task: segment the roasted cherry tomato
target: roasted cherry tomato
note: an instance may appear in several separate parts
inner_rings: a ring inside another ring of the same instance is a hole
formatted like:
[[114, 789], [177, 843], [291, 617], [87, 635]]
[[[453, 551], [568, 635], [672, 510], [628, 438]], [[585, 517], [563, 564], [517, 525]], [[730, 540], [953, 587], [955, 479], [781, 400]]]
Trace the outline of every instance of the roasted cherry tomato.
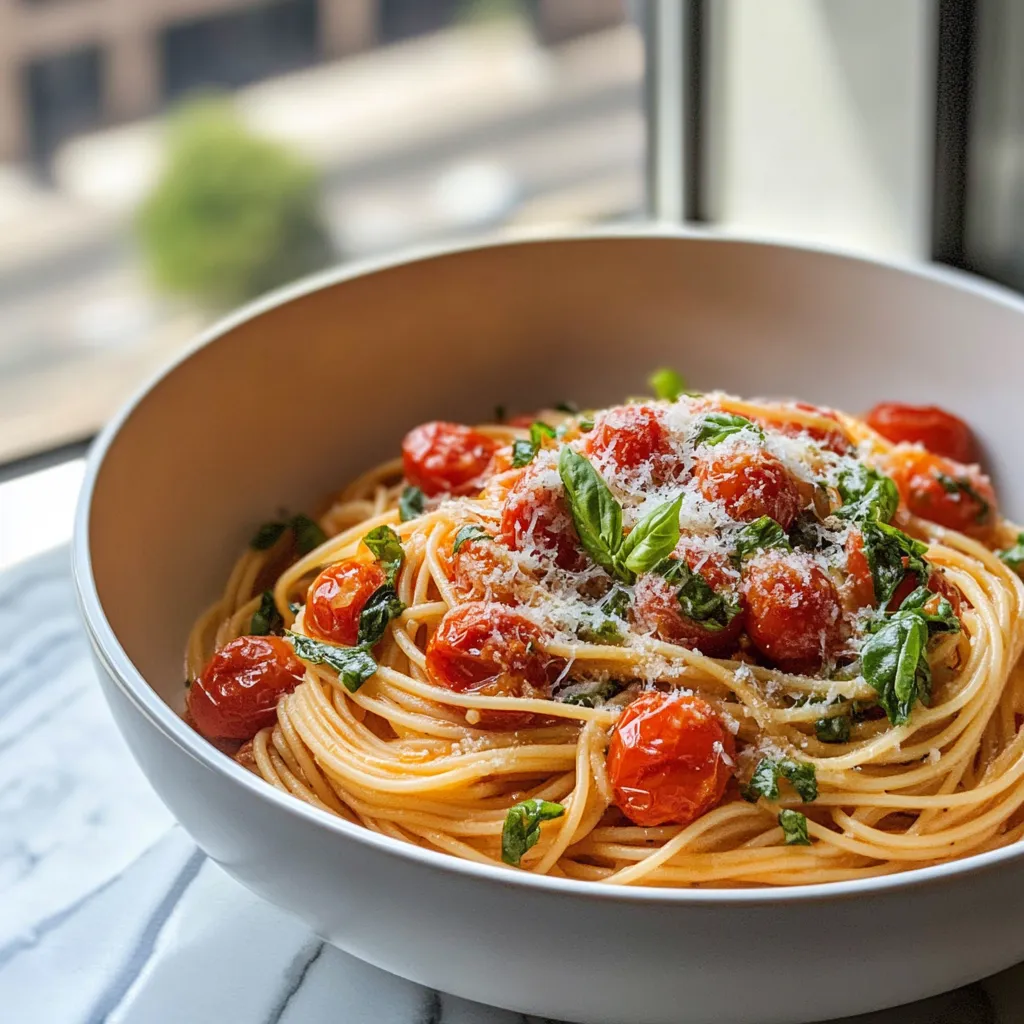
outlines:
[[276, 636], [242, 636], [232, 641], [215, 653], [188, 690], [187, 709], [198, 731], [210, 739], [250, 739], [261, 729], [274, 724], [276, 707], [280, 698], [293, 690], [304, 677], [304, 666], [286, 641]]
[[[561, 668], [561, 662], [540, 650], [541, 631], [535, 624], [502, 604], [490, 602], [470, 602], [449, 610], [428, 642], [426, 653], [426, 670], [432, 682], [458, 693], [471, 693], [497, 697], [546, 698], [550, 696], [550, 683]], [[478, 728], [513, 729], [524, 728], [537, 723], [539, 717], [531, 713], [482, 709]]]
[[352, 646], [357, 645], [360, 617], [367, 600], [387, 580], [384, 571], [377, 564], [346, 560], [329, 566], [318, 575], [308, 590], [304, 621], [310, 635], [339, 644]]
[[699, 697], [651, 691], [643, 694], [630, 704], [621, 715], [612, 734], [606, 764], [617, 807], [636, 825], [650, 827], [671, 823], [686, 825], [719, 804], [734, 770], [735, 748], [732, 735], [723, 728], [713, 709]]
[[905, 505], [911, 513], [948, 528], [973, 536], [984, 536], [995, 521], [997, 514], [997, 500], [990, 480], [977, 466], [965, 465], [918, 448], [895, 449], [889, 456], [886, 466], [888, 473], [896, 484]]
[[452, 577], [455, 589], [462, 600], [480, 600], [512, 602], [514, 591], [512, 585], [513, 567], [509, 553], [504, 545], [495, 540], [466, 540], [452, 558]]
[[560, 568], [578, 572], [586, 563], [568, 506], [562, 493], [543, 486], [531, 466], [508, 492], [502, 511], [500, 538], [509, 548], [551, 558]]
[[785, 530], [789, 529], [804, 503], [798, 484], [780, 460], [763, 449], [717, 452], [714, 447], [704, 447], [694, 455], [694, 474], [701, 492], [706, 499], [722, 501], [730, 516], [741, 521], [753, 521], [767, 514]]
[[610, 464], [617, 471], [634, 470], [641, 466], [649, 466], [654, 480], [660, 482], [672, 475], [674, 464], [671, 437], [664, 424], [661, 410], [641, 405], [629, 405], [610, 409], [598, 415], [593, 429], [587, 433], [583, 448], [584, 454], [601, 464]]
[[846, 558], [846, 578], [841, 594], [844, 607], [850, 612], [875, 605], [874, 578], [864, 548], [863, 536], [859, 530], [853, 530], [849, 535], [845, 546]]
[[[942, 570], [934, 567], [925, 586], [939, 598], [945, 598], [950, 604], [954, 614], [960, 619], [963, 600], [960, 592], [946, 577]], [[908, 573], [894, 591], [888, 606], [889, 611], [896, 611], [911, 593], [921, 585], [917, 573]], [[933, 602], [929, 602], [926, 606], [926, 610], [934, 614], [937, 610], [937, 602]], [[934, 603], [936, 607], [930, 607]]]
[[469, 427], [459, 424], [435, 421], [421, 425], [408, 433], [402, 443], [404, 474], [410, 484], [417, 486], [429, 497], [444, 493], [469, 494], [481, 488], [487, 470], [498, 445], [490, 438]]
[[788, 671], [812, 674], [820, 668], [824, 659], [834, 652], [841, 638], [842, 625], [840, 601], [835, 585], [810, 555], [769, 550], [756, 555], [745, 566], [743, 588], [747, 605], [747, 632], [757, 649], [779, 667]]
[[802, 422], [773, 419], [768, 417], [757, 417], [758, 422], [787, 436], [795, 437], [805, 434], [824, 448], [840, 455], [847, 454], [851, 448], [850, 440], [833, 411], [802, 402], [796, 402], [793, 407], [803, 412], [810, 413], [818, 417], [833, 421], [835, 425], [827, 427], [806, 424]]
[[640, 576], [636, 583], [632, 605], [633, 620], [639, 629], [652, 632], [661, 640], [698, 650], [710, 656], [724, 656], [734, 649], [743, 628], [743, 619], [738, 590], [739, 577], [723, 554], [703, 552], [681, 544], [672, 557], [681, 557], [694, 572], [714, 591], [735, 607], [735, 613], [723, 623], [727, 613], [720, 613], [712, 626], [684, 615], [678, 595], [679, 584], [669, 583], [661, 574], [649, 573]]
[[918, 406], [889, 402], [876, 405], [865, 417], [866, 421], [874, 430], [893, 443], [919, 443], [931, 452], [961, 463], [971, 463], [977, 461], [976, 446], [971, 429], [963, 420], [935, 406]]

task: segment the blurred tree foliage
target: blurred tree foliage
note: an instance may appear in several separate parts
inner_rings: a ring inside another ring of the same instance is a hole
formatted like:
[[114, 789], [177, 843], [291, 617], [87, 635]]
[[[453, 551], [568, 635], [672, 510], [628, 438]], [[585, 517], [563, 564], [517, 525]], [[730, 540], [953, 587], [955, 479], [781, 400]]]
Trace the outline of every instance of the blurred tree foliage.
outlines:
[[207, 306], [224, 307], [237, 304], [326, 265], [336, 257], [320, 213], [318, 180], [315, 171], [283, 146], [250, 133], [226, 100], [201, 98], [182, 107], [170, 123], [166, 166], [162, 176], [138, 213], [137, 234], [156, 283], [167, 291], [189, 296]]

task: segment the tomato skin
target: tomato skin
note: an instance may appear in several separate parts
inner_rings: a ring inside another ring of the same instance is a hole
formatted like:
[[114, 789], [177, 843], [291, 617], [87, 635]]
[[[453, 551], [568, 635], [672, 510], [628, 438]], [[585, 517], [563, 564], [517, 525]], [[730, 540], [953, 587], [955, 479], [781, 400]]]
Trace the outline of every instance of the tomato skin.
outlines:
[[207, 738], [249, 740], [260, 730], [276, 723], [276, 705], [282, 696], [292, 691], [305, 676], [305, 668], [286, 641], [276, 636], [242, 636], [232, 641], [213, 654], [200, 676], [193, 681], [187, 695], [187, 709], [198, 731]]
[[335, 643], [351, 646], [357, 645], [360, 616], [369, 597], [386, 582], [386, 575], [379, 565], [349, 559], [330, 565], [321, 572], [308, 588], [304, 620], [309, 635]]
[[434, 421], [416, 427], [405, 436], [402, 445], [404, 474], [409, 483], [420, 488], [428, 497], [446, 493], [466, 495], [480, 489], [492, 457], [499, 446], [495, 441], [467, 426], [450, 422]]
[[787, 436], [794, 437], [805, 434], [824, 448], [840, 455], [848, 454], [852, 447], [850, 440], [833, 411], [802, 402], [794, 402], [794, 408], [816, 416], [834, 421], [836, 425], [830, 428], [814, 426], [794, 421], [780, 421], [765, 417], [758, 417], [757, 421], [770, 429], [774, 429]]
[[513, 603], [513, 589], [508, 579], [507, 571], [511, 568], [511, 560], [505, 547], [494, 540], [470, 540], [463, 543], [452, 559], [452, 580], [458, 596], [463, 600], [486, 600]]
[[[903, 503], [912, 514], [932, 521], [942, 526], [976, 537], [984, 537], [997, 517], [997, 500], [990, 480], [977, 466], [965, 465], [918, 448], [895, 449], [887, 459], [886, 469], [898, 488]], [[950, 493], [944, 485], [943, 478], [964, 483], [974, 491], [977, 498], [960, 490]]]
[[811, 674], [821, 667], [823, 659], [837, 647], [841, 637], [842, 625], [840, 600], [835, 586], [818, 564], [808, 555], [770, 550], [756, 555], [745, 567], [743, 589], [747, 604], [747, 630], [749, 637], [761, 653], [785, 671]]
[[732, 519], [749, 522], [766, 515], [773, 519], [785, 530], [789, 529], [804, 504], [797, 482], [778, 458], [763, 449], [716, 452], [713, 447], [700, 450], [694, 455], [694, 474], [702, 495], [710, 501], [721, 500]]
[[936, 406], [917, 406], [892, 402], [884, 402], [876, 405], [866, 414], [865, 419], [869, 426], [888, 440], [894, 443], [920, 444], [932, 453], [963, 463], [974, 463], [977, 457], [977, 449], [972, 430], [962, 419]]
[[[926, 585], [927, 589], [939, 597], [948, 600], [955, 615], [960, 619], [963, 600], [960, 592], [945, 576], [941, 570], [933, 568]], [[887, 607], [888, 612], [895, 611], [900, 607], [907, 596], [920, 586], [920, 579], [916, 573], [907, 573], [894, 592]], [[933, 612], [937, 609], [929, 608], [930, 602], [925, 606], [929, 612]]]
[[842, 599], [844, 607], [850, 612], [867, 607], [872, 607], [876, 604], [873, 577], [864, 548], [863, 534], [859, 531], [851, 531], [845, 544], [847, 577], [842, 590]]
[[[677, 597], [677, 587], [656, 573], [646, 573], [639, 577], [635, 585], [632, 612], [634, 623], [642, 630], [651, 632], [661, 640], [694, 649], [712, 657], [721, 657], [733, 651], [744, 627], [744, 617], [741, 610], [721, 629], [714, 630], [684, 615]], [[738, 604], [737, 574], [730, 570], [727, 558], [723, 554], [713, 553], [707, 555], [693, 548], [681, 545], [671, 557], [682, 557], [693, 571], [699, 573], [714, 591], [730, 591]]]
[[[550, 684], [562, 663], [537, 648], [544, 635], [536, 625], [506, 606], [498, 603], [480, 601], [456, 606], [447, 612], [429, 641], [426, 650], [426, 671], [432, 682], [455, 692], [518, 698], [546, 698], [550, 696]], [[478, 728], [510, 729], [525, 728], [537, 723], [541, 717], [528, 712], [481, 709]]]
[[[552, 559], [559, 568], [577, 572], [586, 566], [586, 562], [567, 502], [562, 494], [544, 487], [530, 466], [526, 471], [509, 491], [502, 509], [500, 539], [512, 550], [533, 552]], [[527, 535], [532, 525], [532, 545]]]
[[713, 709], [699, 697], [648, 691], [629, 704], [618, 720], [610, 742], [606, 764], [617, 807], [636, 825], [650, 827], [671, 823], [687, 825], [718, 804], [734, 771], [735, 749], [733, 737], [721, 724]]
[[587, 433], [583, 448], [584, 454], [600, 463], [610, 464], [617, 470], [631, 470], [649, 462], [655, 481], [663, 480], [672, 474], [673, 468], [671, 436], [664, 425], [662, 412], [649, 406], [630, 405], [609, 409], [596, 417], [593, 429]]

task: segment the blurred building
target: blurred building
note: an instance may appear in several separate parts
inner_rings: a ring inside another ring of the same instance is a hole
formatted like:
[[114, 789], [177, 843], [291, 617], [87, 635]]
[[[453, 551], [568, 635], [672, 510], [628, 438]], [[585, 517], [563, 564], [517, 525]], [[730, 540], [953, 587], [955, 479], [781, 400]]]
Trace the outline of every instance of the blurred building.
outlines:
[[552, 41], [622, 20], [622, 0], [533, 0], [519, 5], [488, 0], [0, 0], [0, 160], [30, 160], [43, 167], [59, 144], [71, 135], [150, 114], [182, 95], [200, 88], [241, 86], [269, 76], [444, 27], [459, 17], [515, 6], [527, 8], [541, 34]]

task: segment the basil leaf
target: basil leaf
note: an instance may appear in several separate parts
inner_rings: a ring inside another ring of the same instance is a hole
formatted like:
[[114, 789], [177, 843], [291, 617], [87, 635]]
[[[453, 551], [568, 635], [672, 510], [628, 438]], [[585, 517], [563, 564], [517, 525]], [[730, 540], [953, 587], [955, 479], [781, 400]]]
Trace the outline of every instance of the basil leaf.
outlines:
[[781, 526], [769, 516], [762, 516], [742, 528], [736, 535], [734, 560], [739, 563], [763, 550], [778, 548], [791, 551], [791, 545]]
[[559, 473], [563, 483], [572, 518], [583, 547], [598, 565], [614, 575], [623, 576], [622, 568], [618, 565], [615, 556], [622, 542], [622, 509], [601, 477], [588, 460], [574, 452], [567, 446], [562, 446], [559, 458]]
[[734, 414], [718, 412], [706, 413], [702, 418], [694, 441], [694, 445], [705, 444], [711, 446], [719, 444], [731, 435], [746, 430], [754, 431], [763, 441], [764, 434], [760, 427], [747, 418]]
[[554, 409], [569, 414], [574, 415], [578, 413], [579, 409], [575, 402], [568, 401], [563, 401], [555, 404]]
[[622, 688], [620, 684], [612, 679], [607, 681], [582, 684], [571, 684], [555, 698], [559, 702], [571, 705], [593, 708], [603, 703], [620, 692]]
[[300, 513], [292, 517], [289, 524], [293, 532], [297, 551], [301, 554], [307, 554], [326, 542], [327, 536], [318, 524], [306, 515]]
[[399, 536], [389, 525], [381, 525], [372, 530], [362, 538], [363, 543], [368, 547], [381, 567], [387, 575], [389, 583], [393, 584], [404, 556], [404, 551]]
[[399, 598], [392, 583], [383, 585], [373, 592], [367, 600], [360, 615], [358, 634], [358, 641], [361, 646], [371, 647], [381, 639], [389, 622], [404, 612], [405, 606]]
[[405, 522], [415, 518], [423, 513], [425, 505], [425, 496], [420, 488], [409, 485], [403, 489], [399, 501], [400, 521]]
[[516, 440], [513, 445], [512, 467], [521, 469], [532, 461], [542, 446], [545, 438], [555, 438], [557, 434], [556, 430], [542, 421], [534, 421], [530, 428], [530, 438]]
[[564, 813], [564, 808], [561, 804], [534, 798], [517, 804], [508, 810], [502, 833], [502, 861], [513, 866], [519, 866], [525, 852], [536, 845], [540, 838], [540, 822], [560, 818]]
[[888, 524], [899, 505], [899, 492], [893, 480], [877, 470], [857, 461], [852, 467], [841, 474], [836, 485], [843, 503], [833, 514], [847, 521], [860, 523], [872, 520]]
[[577, 636], [586, 642], [613, 645], [621, 644], [625, 638], [620, 626], [625, 622], [630, 601], [630, 592], [616, 586], [602, 601], [597, 608], [588, 610], [577, 630]]
[[659, 368], [648, 378], [648, 382], [655, 396], [660, 399], [674, 401], [686, 391], [686, 383], [683, 377], [676, 371], [670, 368]]
[[818, 740], [824, 743], [845, 743], [849, 741], [851, 730], [851, 722], [849, 717], [844, 714], [818, 719], [815, 723], [815, 733]]
[[277, 608], [272, 591], [263, 590], [259, 607], [253, 614], [250, 624], [250, 635], [266, 635], [280, 632], [283, 626], [283, 620]]
[[579, 420], [577, 425], [579, 430], [584, 433], [594, 430], [595, 422], [591, 417], [586, 417]]
[[469, 524], [460, 528], [455, 537], [452, 552], [453, 555], [457, 554], [464, 544], [471, 541], [480, 540], [487, 540], [491, 541], [495, 538], [478, 524]]
[[680, 536], [679, 518], [683, 497], [681, 493], [674, 501], [663, 503], [642, 519], [624, 539], [618, 553], [618, 559], [629, 572], [639, 574], [649, 570], [664, 560], [675, 548]]
[[288, 632], [285, 637], [293, 644], [297, 657], [313, 665], [324, 664], [338, 672], [340, 682], [350, 692], [356, 692], [362, 684], [377, 671], [377, 663], [370, 653], [362, 647], [344, 647], [319, 641], [299, 634]]
[[975, 517], [975, 523], [985, 523], [988, 519], [991, 508], [990, 504], [968, 481], [950, 476], [936, 470], [936, 477], [943, 488], [947, 493], [955, 495], [963, 494], [977, 503], [979, 507]]
[[939, 595], [925, 587], [918, 587], [904, 599], [898, 611], [914, 611], [926, 622], [930, 637], [941, 633], [958, 633], [961, 629], [961, 624], [950, 603], [945, 597], [939, 597], [936, 611], [932, 613], [925, 612], [925, 606]]
[[256, 550], [266, 550], [273, 546], [288, 528], [289, 523], [282, 521], [270, 521], [262, 524], [250, 541], [250, 547]]
[[803, 813], [788, 809], [783, 809], [778, 816], [778, 822], [784, 832], [784, 840], [786, 845], [812, 845], [809, 837], [806, 817]]
[[908, 572], [916, 573], [920, 579], [927, 579], [931, 569], [921, 556], [927, 551], [927, 545], [915, 540], [900, 530], [880, 521], [866, 521], [861, 524], [864, 551], [872, 573], [876, 601], [883, 607], [887, 605], [893, 594]]
[[666, 559], [656, 569], [670, 584], [678, 584], [676, 595], [682, 614], [692, 621], [711, 631], [717, 631], [728, 625], [740, 610], [738, 601], [730, 593], [714, 590], [700, 574], [692, 569], [682, 559]]
[[885, 711], [890, 722], [895, 725], [905, 724], [909, 719], [911, 710], [920, 694], [927, 694], [930, 688], [931, 676], [926, 650], [929, 633], [927, 623], [915, 610], [901, 610], [884, 619], [874, 632], [866, 639], [860, 651], [861, 667], [864, 678], [878, 693], [878, 703]]
[[1015, 572], [1019, 572], [1024, 564], [1024, 533], [1019, 533], [1014, 546], [1008, 549], [995, 552], [997, 556]]
[[771, 801], [777, 800], [779, 796], [778, 782], [780, 777], [787, 779], [804, 802], [810, 802], [816, 799], [818, 794], [815, 768], [813, 764], [788, 758], [777, 760], [764, 756], [756, 766], [749, 782], [741, 788], [741, 795], [750, 802], [754, 802], [762, 796]]

